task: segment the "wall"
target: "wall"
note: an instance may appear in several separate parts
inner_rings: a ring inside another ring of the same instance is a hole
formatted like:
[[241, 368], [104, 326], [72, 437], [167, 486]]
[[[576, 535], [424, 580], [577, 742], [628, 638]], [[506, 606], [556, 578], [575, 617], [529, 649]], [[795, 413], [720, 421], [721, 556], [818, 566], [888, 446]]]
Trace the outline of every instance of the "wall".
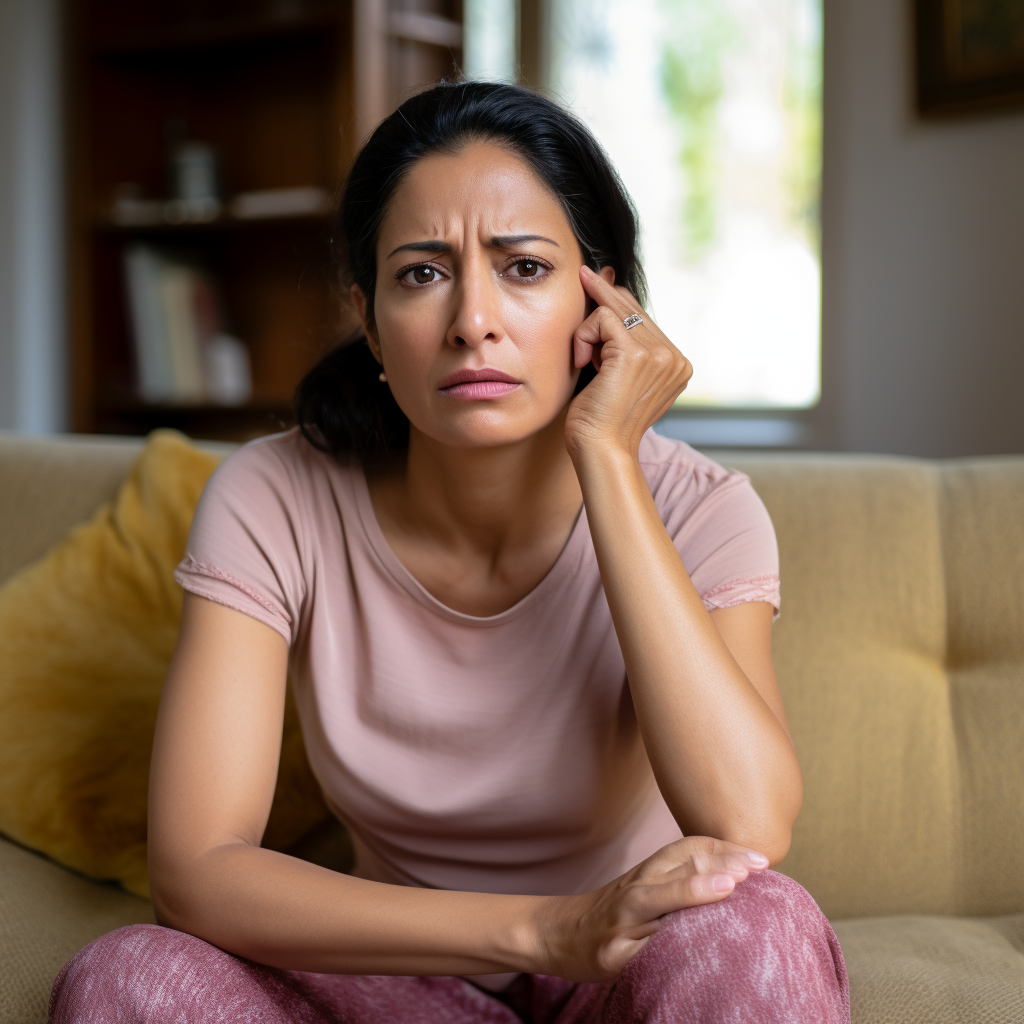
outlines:
[[60, 84], [60, 30], [57, 0], [0, 0], [0, 426], [36, 433], [65, 429], [67, 421], [65, 390], [66, 351], [63, 306], [63, 279]]
[[824, 334], [823, 405], [815, 419], [820, 446], [932, 456], [1024, 451], [1024, 113], [938, 123], [921, 123], [913, 114], [910, 7], [906, 0], [825, 0], [825, 61]]
[[15, 371], [13, 346], [14, 330], [13, 294], [14, 290], [14, 157], [13, 134], [15, 100], [14, 75], [16, 44], [16, 35], [13, 24], [15, 20], [15, 4], [8, 0], [0, 0], [0, 427], [14, 426]]

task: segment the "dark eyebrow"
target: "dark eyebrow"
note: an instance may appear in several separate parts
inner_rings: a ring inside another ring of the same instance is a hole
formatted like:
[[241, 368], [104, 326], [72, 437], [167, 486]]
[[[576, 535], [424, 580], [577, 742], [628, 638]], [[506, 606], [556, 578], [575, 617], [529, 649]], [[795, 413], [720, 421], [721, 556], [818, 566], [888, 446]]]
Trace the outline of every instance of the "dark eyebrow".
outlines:
[[[534, 234], [520, 234], [518, 235], [494, 236], [490, 239], [490, 247], [501, 249], [509, 249], [525, 242], [534, 241], [543, 241], [559, 247], [558, 243], [547, 237]], [[429, 252], [433, 253], [452, 252], [452, 245], [439, 240], [426, 240], [424, 241], [404, 244], [398, 247], [389, 254], [388, 259], [401, 251]]]
[[532, 241], [543, 241], [559, 247], [557, 242], [547, 237], [534, 234], [521, 234], [517, 235], [493, 236], [490, 241], [490, 245], [494, 248], [505, 249], [513, 248], [522, 243]]
[[431, 253], [452, 252], [452, 246], [440, 240], [427, 240], [425, 241], [405, 244], [398, 247], [389, 254], [388, 258], [402, 251], [433, 252]]

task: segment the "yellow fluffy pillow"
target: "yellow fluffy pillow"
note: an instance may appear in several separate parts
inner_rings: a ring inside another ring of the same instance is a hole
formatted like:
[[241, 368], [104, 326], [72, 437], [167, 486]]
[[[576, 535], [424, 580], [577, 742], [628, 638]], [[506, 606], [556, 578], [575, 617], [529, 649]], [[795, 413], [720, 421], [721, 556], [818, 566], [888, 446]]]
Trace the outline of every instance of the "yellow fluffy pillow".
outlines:
[[[15, 574], [0, 589], [0, 832], [94, 878], [118, 880], [128, 891], [147, 896], [146, 827], [149, 759], [159, 696], [176, 637], [183, 595], [172, 574], [184, 551], [190, 522], [202, 490], [218, 459], [195, 448], [176, 432], [160, 431], [152, 434], [117, 496], [38, 561]], [[307, 763], [293, 703], [289, 700], [278, 783], [264, 845], [286, 849], [328, 815]]]

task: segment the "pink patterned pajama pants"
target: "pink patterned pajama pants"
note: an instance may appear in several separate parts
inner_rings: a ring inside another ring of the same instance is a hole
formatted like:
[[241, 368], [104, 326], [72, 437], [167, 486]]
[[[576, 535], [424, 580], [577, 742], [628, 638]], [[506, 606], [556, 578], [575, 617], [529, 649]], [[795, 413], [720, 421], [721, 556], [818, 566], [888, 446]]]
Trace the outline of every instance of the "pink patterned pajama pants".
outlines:
[[540, 1024], [836, 1024], [850, 1022], [847, 973], [838, 942], [824, 915], [804, 889], [786, 877], [771, 871], [749, 878], [722, 902], [669, 914], [664, 925], [614, 982], [575, 983], [548, 976], [522, 975], [499, 997], [455, 977], [348, 976], [287, 971], [264, 967], [234, 956], [188, 934], [150, 924], [126, 927], [99, 938], [79, 952], [64, 968], [54, 984], [49, 1013], [52, 1024], [256, 1024], [516, 1024], [523, 1020]]

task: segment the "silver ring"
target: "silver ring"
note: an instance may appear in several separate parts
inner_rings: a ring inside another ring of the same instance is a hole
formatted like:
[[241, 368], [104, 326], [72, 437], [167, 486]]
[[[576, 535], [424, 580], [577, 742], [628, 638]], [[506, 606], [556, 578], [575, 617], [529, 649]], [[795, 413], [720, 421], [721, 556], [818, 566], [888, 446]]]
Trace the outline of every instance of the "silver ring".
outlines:
[[623, 320], [623, 324], [627, 330], [631, 329], [636, 326], [644, 322], [642, 317], [635, 313], [634, 313]]

